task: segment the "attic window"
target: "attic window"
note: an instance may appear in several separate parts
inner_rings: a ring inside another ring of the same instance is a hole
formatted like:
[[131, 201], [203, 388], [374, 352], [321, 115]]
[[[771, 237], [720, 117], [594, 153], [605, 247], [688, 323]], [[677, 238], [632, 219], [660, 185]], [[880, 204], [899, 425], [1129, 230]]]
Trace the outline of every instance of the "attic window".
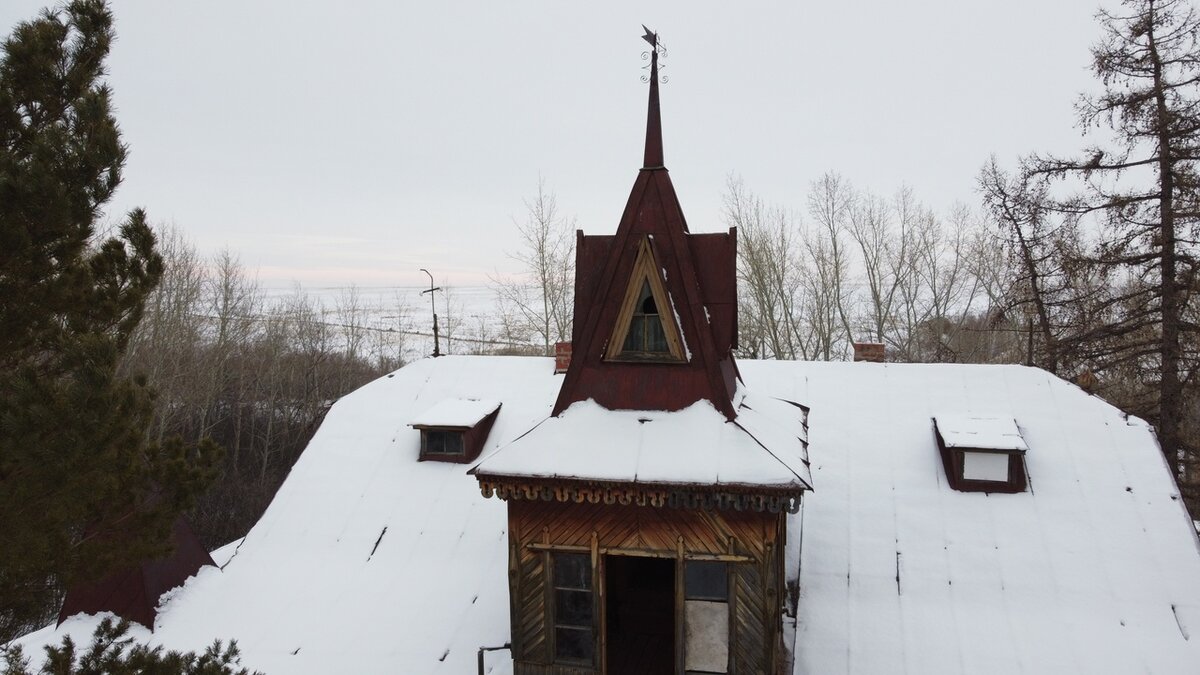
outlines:
[[456, 399], [445, 399], [418, 416], [410, 425], [420, 432], [420, 447], [419, 460], [464, 463], [472, 461], [479, 456], [502, 403], [492, 400]]
[[642, 239], [627, 288], [609, 343], [610, 347], [606, 358], [610, 360], [627, 361], [680, 362], [685, 360], [680, 331], [659, 269], [650, 246], [649, 239]]
[[990, 417], [959, 415], [940, 415], [934, 418], [935, 435], [948, 480], [952, 488], [962, 491], [1015, 493], [1025, 491], [1027, 483], [1024, 455], [1028, 448], [1014, 420], [1010, 417]]
[[439, 455], [460, 456], [464, 454], [464, 432], [456, 430], [442, 430], [428, 429], [422, 431], [422, 455]]
[[629, 327], [622, 349], [622, 353], [638, 352], [651, 355], [669, 356], [670, 352], [660, 316], [648, 282], [643, 282], [643, 288], [634, 307]]

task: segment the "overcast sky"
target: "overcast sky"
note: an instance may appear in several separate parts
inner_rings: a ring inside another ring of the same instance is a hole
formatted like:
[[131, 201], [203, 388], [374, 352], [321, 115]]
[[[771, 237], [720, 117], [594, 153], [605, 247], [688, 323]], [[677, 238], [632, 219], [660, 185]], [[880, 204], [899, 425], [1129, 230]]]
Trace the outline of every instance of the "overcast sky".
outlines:
[[[1093, 87], [1087, 48], [1099, 37], [1095, 0], [876, 0], [856, 2], [380, 2], [112, 0], [118, 37], [109, 62], [118, 118], [132, 153], [112, 213], [142, 205], [156, 221], [174, 223], [207, 254], [228, 246], [267, 283], [376, 286], [424, 283], [420, 266], [455, 284], [471, 285], [514, 268], [503, 252], [515, 248], [513, 217], [521, 217], [541, 174], [561, 205], [588, 234], [614, 231], [642, 158], [646, 100], [640, 23], [658, 31], [668, 51], [662, 100], [666, 162], [693, 231], [721, 229], [721, 193], [731, 172], [768, 200], [802, 208], [808, 183], [827, 171], [838, 171], [859, 187], [889, 194], [905, 183], [928, 205], [941, 210], [958, 201], [976, 204], [975, 174], [992, 152], [1008, 163], [1030, 150], [1072, 150], [1081, 143], [1072, 107], [1080, 91]], [[0, 20], [5, 33], [46, 4], [40, 0], [3, 0]]]

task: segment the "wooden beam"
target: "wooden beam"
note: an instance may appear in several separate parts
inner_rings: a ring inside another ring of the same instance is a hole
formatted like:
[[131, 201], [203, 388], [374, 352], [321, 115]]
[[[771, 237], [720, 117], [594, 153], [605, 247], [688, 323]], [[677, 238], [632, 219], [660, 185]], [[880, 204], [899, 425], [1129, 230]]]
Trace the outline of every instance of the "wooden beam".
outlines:
[[675, 589], [675, 606], [674, 610], [675, 622], [675, 675], [684, 675], [686, 654], [685, 597], [685, 576], [686, 564], [683, 535], [677, 537], [676, 556]]
[[[634, 557], [669, 558], [675, 558], [680, 556], [675, 552], [656, 549], [623, 548], [618, 547], [597, 547], [598, 555], [612, 555]], [[737, 554], [714, 554], [685, 552], [681, 554], [685, 560], [743, 563], [757, 562], [752, 556]], [[535, 551], [549, 551], [573, 553], [589, 553], [593, 550], [588, 546], [549, 544], [537, 542], [532, 542], [525, 545], [527, 549]]]

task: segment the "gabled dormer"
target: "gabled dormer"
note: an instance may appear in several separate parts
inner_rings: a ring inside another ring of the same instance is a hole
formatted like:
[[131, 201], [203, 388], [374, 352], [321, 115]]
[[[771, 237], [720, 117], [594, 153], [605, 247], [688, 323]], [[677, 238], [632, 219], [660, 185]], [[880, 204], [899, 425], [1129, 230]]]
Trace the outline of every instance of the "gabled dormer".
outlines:
[[614, 235], [585, 235], [578, 231], [572, 359], [554, 409], [556, 416], [574, 402], [590, 399], [609, 409], [677, 411], [705, 399], [731, 420], [737, 415], [732, 400], [738, 375], [731, 351], [736, 345], [736, 230], [707, 234], [690, 233], [664, 162], [656, 57], [652, 59], [644, 161]]

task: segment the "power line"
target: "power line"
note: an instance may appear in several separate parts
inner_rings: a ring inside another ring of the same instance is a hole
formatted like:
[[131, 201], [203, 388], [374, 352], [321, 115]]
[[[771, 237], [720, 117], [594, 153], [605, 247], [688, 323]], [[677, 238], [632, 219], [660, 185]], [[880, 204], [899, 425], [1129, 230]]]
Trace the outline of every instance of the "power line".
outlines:
[[[356, 325], [294, 317], [254, 316], [244, 315], [225, 317], [189, 312], [187, 316], [212, 321], [242, 321], [254, 323], [263, 323], [271, 321], [288, 321], [310, 325], [317, 325], [354, 330], [359, 330], [385, 334], [402, 335], [433, 338], [433, 333], [407, 329], [383, 328], [374, 326]], [[540, 346], [531, 342], [521, 342], [469, 337], [450, 336], [451, 341], [494, 346], [505, 346], [526, 348]]]

